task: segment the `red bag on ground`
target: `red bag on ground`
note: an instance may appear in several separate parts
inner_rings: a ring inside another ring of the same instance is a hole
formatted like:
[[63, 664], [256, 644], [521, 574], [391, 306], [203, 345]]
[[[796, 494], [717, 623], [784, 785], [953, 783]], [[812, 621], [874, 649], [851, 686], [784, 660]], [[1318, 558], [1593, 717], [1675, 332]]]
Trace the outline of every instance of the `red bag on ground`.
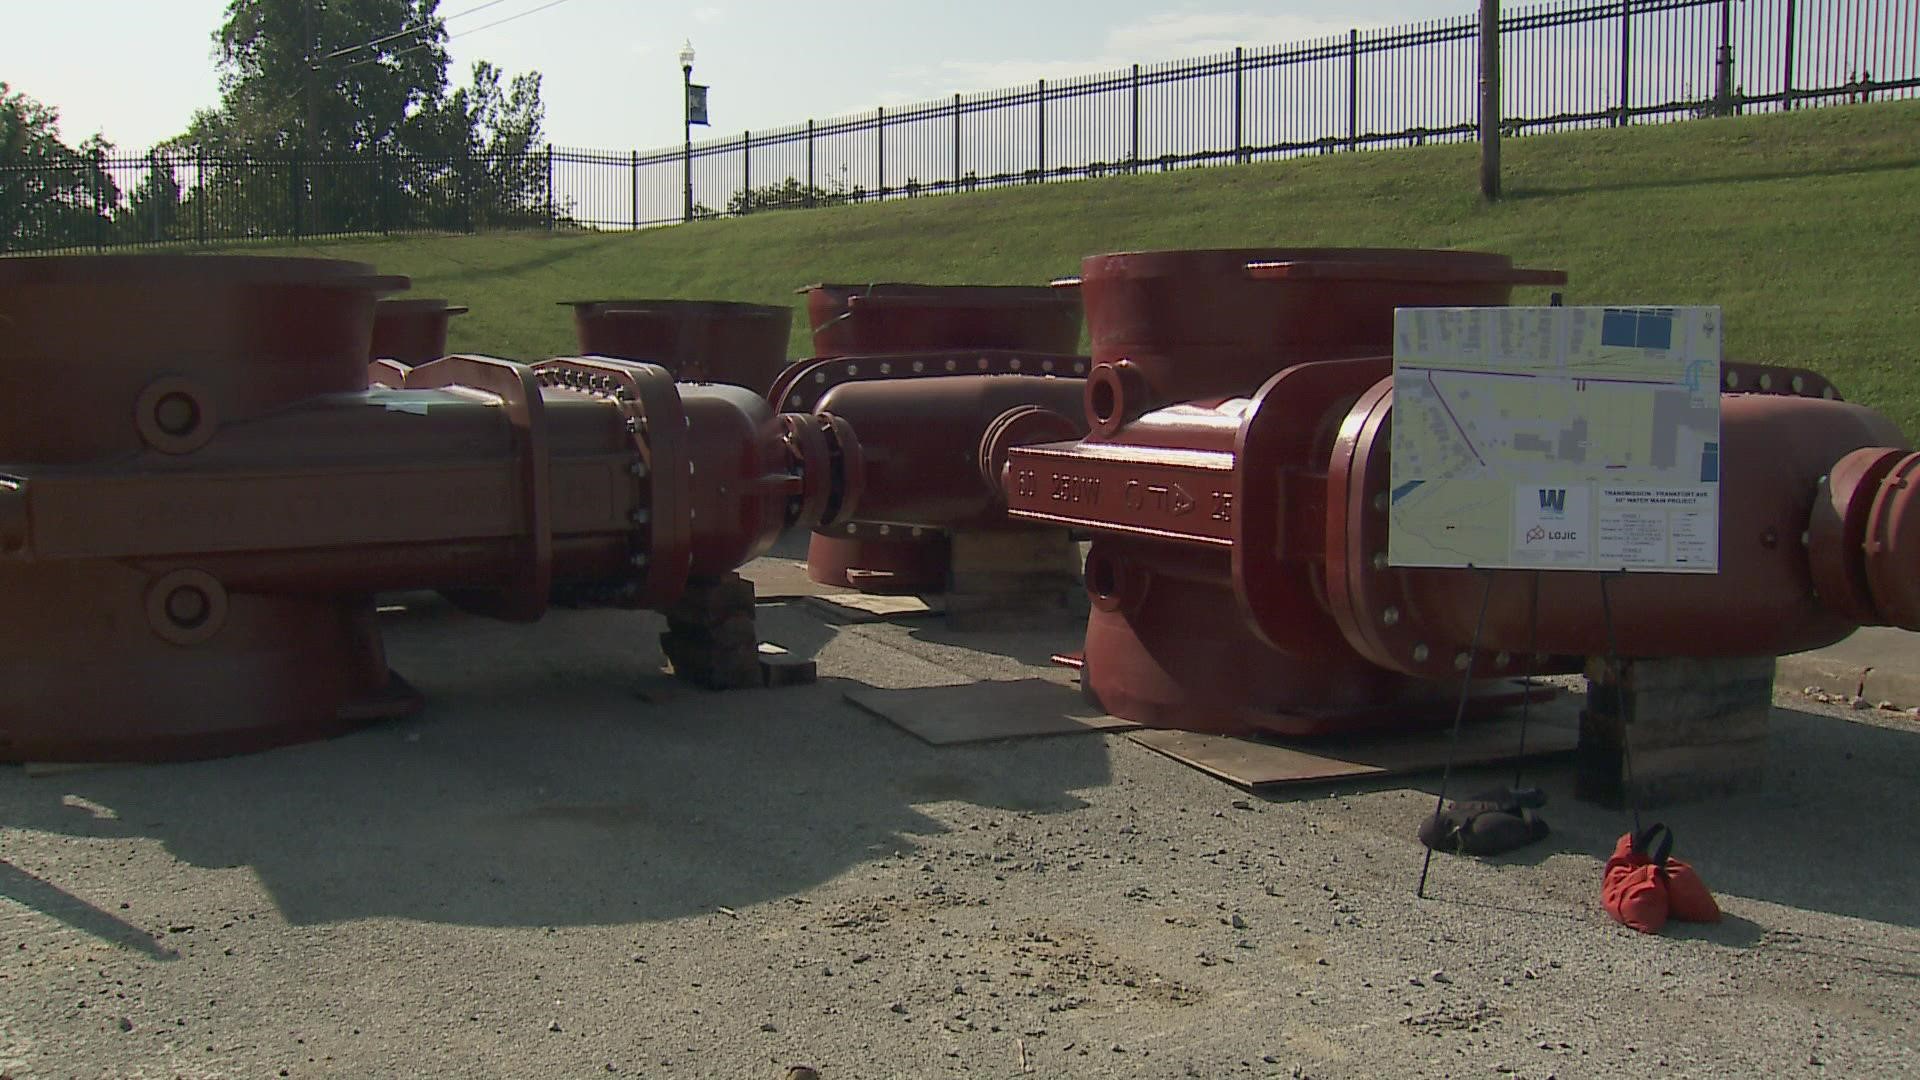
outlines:
[[1602, 891], [1603, 905], [1609, 914], [1622, 924], [1644, 933], [1659, 933], [1669, 918], [1669, 897], [1665, 882], [1658, 867], [1638, 842], [1639, 838], [1628, 832], [1619, 839], [1614, 853], [1605, 866]]
[[1712, 894], [1694, 869], [1688, 864], [1676, 858], [1669, 858], [1666, 865], [1668, 884], [1669, 910], [1672, 917], [1682, 921], [1702, 923], [1718, 923], [1722, 914]]
[[1653, 824], [1637, 835], [1623, 834], [1605, 868], [1602, 891], [1603, 906], [1618, 922], [1644, 933], [1658, 933], [1670, 917], [1691, 922], [1718, 922], [1721, 916], [1714, 898], [1694, 869], [1683, 861], [1669, 858], [1673, 840], [1672, 831], [1662, 824]]

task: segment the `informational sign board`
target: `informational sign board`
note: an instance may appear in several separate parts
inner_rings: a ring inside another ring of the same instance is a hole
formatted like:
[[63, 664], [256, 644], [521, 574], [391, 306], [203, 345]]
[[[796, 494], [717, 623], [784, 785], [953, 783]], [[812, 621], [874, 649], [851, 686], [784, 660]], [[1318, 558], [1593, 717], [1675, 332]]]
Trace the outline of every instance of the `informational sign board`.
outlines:
[[1711, 573], [1718, 570], [1719, 534], [1721, 311], [1716, 307], [1636, 308], [1568, 307], [1399, 309], [1396, 313], [1388, 562], [1395, 566]]

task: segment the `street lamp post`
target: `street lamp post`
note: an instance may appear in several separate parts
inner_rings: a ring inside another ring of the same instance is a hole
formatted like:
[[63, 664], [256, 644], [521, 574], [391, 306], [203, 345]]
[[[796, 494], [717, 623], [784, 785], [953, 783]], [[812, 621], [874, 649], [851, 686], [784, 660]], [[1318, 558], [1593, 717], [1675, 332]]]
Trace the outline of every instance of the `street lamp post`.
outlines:
[[695, 55], [689, 39], [678, 54], [683, 71], [683, 130], [684, 134], [683, 165], [685, 194], [684, 221], [689, 222], [693, 219], [693, 184], [691, 172], [691, 109], [692, 91], [691, 74]]

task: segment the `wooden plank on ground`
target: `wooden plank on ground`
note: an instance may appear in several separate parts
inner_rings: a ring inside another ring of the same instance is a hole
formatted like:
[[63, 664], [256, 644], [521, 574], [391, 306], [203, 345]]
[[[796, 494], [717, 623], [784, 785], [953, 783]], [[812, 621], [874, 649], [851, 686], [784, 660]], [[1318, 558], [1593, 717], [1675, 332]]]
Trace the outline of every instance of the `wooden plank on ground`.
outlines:
[[945, 605], [941, 596], [889, 595], [842, 592], [809, 596], [804, 602], [812, 609], [837, 621], [848, 623], [865, 623], [930, 617], [945, 612]]
[[[1450, 731], [1411, 735], [1305, 739], [1240, 738], [1170, 730], [1142, 730], [1129, 734], [1132, 741], [1241, 787], [1250, 788], [1437, 771], [1446, 763]], [[1456, 765], [1483, 765], [1517, 760], [1520, 723], [1516, 715], [1464, 725], [1455, 759]], [[1526, 759], [1572, 752], [1578, 742], [1577, 710], [1558, 702], [1535, 707], [1527, 730]]]
[[934, 746], [995, 740], [1130, 729], [1137, 727], [1136, 723], [1110, 716], [1087, 703], [1073, 687], [1042, 679], [1034, 679], [983, 681], [963, 685], [891, 689], [863, 688], [845, 691], [844, 698], [850, 703], [897, 726]]

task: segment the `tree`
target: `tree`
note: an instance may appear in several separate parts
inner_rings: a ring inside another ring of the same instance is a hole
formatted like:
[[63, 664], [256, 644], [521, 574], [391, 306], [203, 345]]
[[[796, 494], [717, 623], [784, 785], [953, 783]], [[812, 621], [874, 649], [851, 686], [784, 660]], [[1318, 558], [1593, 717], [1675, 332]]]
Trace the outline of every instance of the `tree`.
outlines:
[[[547, 220], [545, 156], [534, 156], [544, 117], [538, 72], [511, 77], [484, 61], [473, 66], [471, 85], [449, 90], [446, 26], [437, 13], [439, 0], [229, 0], [225, 20], [214, 36], [221, 75], [220, 106], [195, 115], [186, 133], [170, 144], [209, 161], [193, 194], [211, 220], [230, 221], [229, 209], [275, 233], [371, 231], [399, 227], [460, 228]], [[287, 163], [269, 170], [258, 167], [261, 158]]]
[[98, 133], [90, 137], [76, 149], [63, 142], [58, 131], [58, 111], [0, 81], [0, 250], [12, 251], [77, 246], [94, 243], [103, 237], [109, 210], [119, 202], [119, 190], [100, 163], [111, 147]]
[[133, 242], [154, 242], [186, 238], [180, 227], [182, 190], [171, 165], [156, 152], [149, 154], [146, 175], [127, 195], [125, 206], [113, 215], [116, 234], [120, 239]]
[[229, 0], [225, 23], [215, 32], [222, 96], [217, 128], [228, 148], [297, 150], [310, 157], [391, 147], [411, 114], [440, 100], [446, 90], [446, 29], [436, 12], [439, 0]]
[[408, 131], [408, 141], [419, 155], [457, 162], [477, 219], [471, 225], [533, 224], [536, 216], [545, 224], [547, 183], [545, 155], [539, 153], [545, 109], [540, 96], [541, 76], [537, 71], [517, 75], [503, 85], [503, 71], [484, 60], [473, 64], [469, 85], [457, 89], [433, 107], [422, 111]]

